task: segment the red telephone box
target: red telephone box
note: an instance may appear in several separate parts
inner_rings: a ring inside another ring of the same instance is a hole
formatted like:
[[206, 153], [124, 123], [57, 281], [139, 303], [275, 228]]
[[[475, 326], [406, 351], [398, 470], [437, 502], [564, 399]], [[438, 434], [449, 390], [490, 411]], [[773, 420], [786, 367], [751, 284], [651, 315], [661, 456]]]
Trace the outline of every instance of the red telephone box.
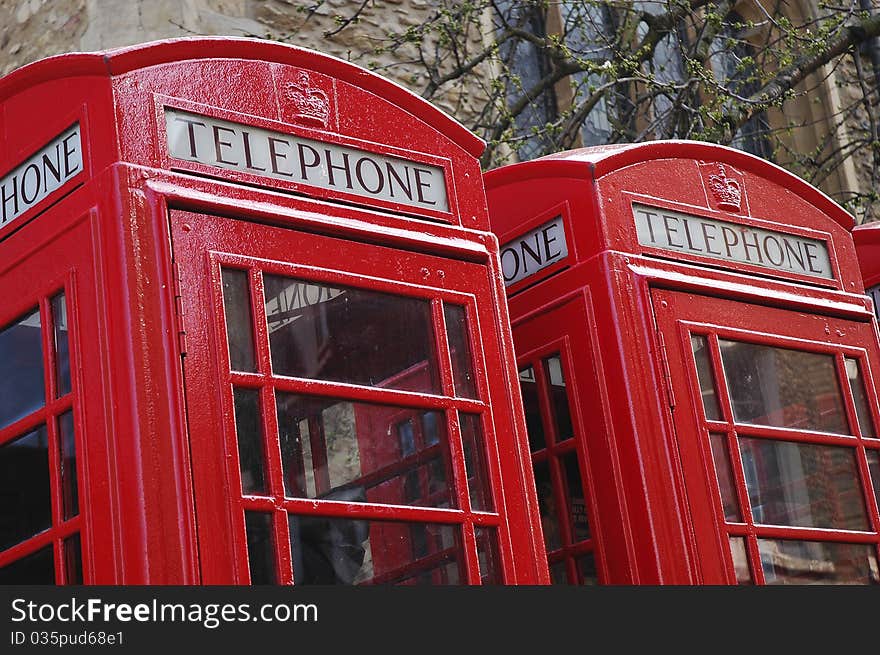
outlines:
[[541, 583], [547, 579], [509, 326], [478, 159], [484, 144], [452, 119], [402, 88], [341, 60], [286, 45], [248, 39], [200, 38], [175, 40], [99, 53], [66, 55], [37, 62], [0, 80], [0, 295], [0, 483], [3, 519], [0, 528], [0, 581], [22, 583], [323, 583]]
[[658, 142], [649, 144], [587, 148], [497, 169], [485, 175], [492, 227], [501, 241], [501, 264], [508, 295], [541, 514], [552, 577], [555, 582], [647, 584], [878, 583], [880, 469], [877, 390], [880, 355], [877, 332], [863, 288], [850, 231], [853, 219], [822, 193], [774, 165], [733, 149], [692, 142]]
[[866, 292], [872, 299], [876, 316], [880, 319], [880, 223], [873, 222], [856, 226], [852, 232]]

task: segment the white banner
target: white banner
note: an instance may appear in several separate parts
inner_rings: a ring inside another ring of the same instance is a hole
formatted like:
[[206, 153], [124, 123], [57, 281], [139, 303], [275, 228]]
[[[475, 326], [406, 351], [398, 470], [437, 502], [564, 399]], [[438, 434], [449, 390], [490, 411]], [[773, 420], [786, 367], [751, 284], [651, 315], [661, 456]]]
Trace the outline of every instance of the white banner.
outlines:
[[0, 228], [24, 213], [61, 187], [83, 169], [83, 153], [80, 127], [78, 123], [51, 141], [31, 157], [0, 179]]
[[278, 180], [284, 180], [425, 209], [449, 211], [444, 170], [440, 167], [301, 137], [165, 107], [165, 116], [169, 155], [174, 158]]
[[826, 242], [783, 232], [768, 230], [635, 203], [632, 206], [639, 244], [670, 251], [683, 252], [719, 260], [731, 261], [809, 276], [834, 279], [828, 249]]
[[568, 253], [562, 216], [560, 215], [535, 229], [501, 246], [501, 263], [505, 286], [514, 284], [567, 257]]

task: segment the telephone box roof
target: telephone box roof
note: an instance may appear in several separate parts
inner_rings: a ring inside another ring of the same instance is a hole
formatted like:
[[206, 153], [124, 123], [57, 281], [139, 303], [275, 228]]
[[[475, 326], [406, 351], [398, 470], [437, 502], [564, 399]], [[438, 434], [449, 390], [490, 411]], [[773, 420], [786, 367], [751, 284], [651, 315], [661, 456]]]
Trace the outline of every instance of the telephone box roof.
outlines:
[[259, 60], [299, 66], [323, 73], [369, 91], [393, 103], [444, 134], [472, 156], [479, 157], [485, 148], [485, 142], [443, 111], [405, 88], [361, 67], [330, 55], [286, 44], [261, 39], [237, 37], [200, 37], [168, 39], [103, 51], [69, 53], [49, 57], [24, 66], [0, 79], [0, 102], [31, 86], [51, 80], [79, 76], [118, 76], [135, 70], [168, 63], [188, 60], [221, 59]]
[[487, 172], [485, 178], [487, 189], [526, 179], [538, 177], [583, 177], [589, 179], [597, 179], [622, 168], [651, 160], [672, 159], [690, 159], [706, 161], [721, 161], [736, 168], [770, 180], [790, 190], [829, 216], [848, 231], [856, 225], [853, 216], [827, 195], [802, 179], [777, 165], [766, 160], [734, 148], [704, 142], [684, 140], [662, 140], [633, 144], [620, 144], [593, 146], [556, 153], [526, 162], [506, 166]]

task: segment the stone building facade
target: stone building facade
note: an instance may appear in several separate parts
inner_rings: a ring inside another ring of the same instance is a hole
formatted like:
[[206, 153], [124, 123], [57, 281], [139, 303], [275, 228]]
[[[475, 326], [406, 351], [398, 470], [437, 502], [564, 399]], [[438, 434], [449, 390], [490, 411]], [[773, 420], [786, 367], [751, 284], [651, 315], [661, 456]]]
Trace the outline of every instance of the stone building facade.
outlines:
[[[199, 35], [224, 35], [269, 38], [319, 50], [366, 66], [412, 90], [424, 87], [424, 70], [405, 60], [416, 53], [402, 50], [395, 62], [375, 52], [380, 40], [392, 32], [400, 34], [424, 21], [435, 9], [430, 0], [372, 0], [364, 3], [356, 29], [342, 29], [344, 18], [356, 12], [362, 3], [343, 0], [0, 0], [0, 76], [45, 56], [76, 51], [92, 51], [166, 38]], [[828, 143], [847, 141], [841, 131], [866, 133], [875, 119], [847, 93], [858, 85], [836, 85], [834, 75], [846, 75], [845, 69], [825, 76], [826, 70], [819, 76], [822, 95], [787, 108], [801, 125], [811, 127], [792, 132], [792, 148], [807, 153]], [[816, 184], [841, 203], [860, 193], [869, 192], [873, 169], [880, 161], [868, 150], [837, 165]], [[437, 105], [467, 125], [482, 101], [480, 90], [452, 85], [434, 100]], [[850, 207], [859, 221], [880, 219], [880, 201]], [[852, 113], [846, 125], [822, 119], [823, 114], [838, 114], [849, 106]], [[491, 65], [484, 63], [480, 71], [484, 77], [492, 77]], [[814, 0], [801, 0], [793, 5], [807, 5]]]

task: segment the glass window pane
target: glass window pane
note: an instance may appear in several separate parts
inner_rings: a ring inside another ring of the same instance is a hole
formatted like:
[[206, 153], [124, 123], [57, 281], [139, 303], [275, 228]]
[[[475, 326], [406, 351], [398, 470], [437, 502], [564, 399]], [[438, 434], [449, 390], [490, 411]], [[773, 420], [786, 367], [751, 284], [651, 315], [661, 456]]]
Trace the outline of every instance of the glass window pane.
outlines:
[[874, 545], [766, 539], [758, 539], [758, 546], [766, 584], [880, 584], [877, 562]]
[[473, 371], [472, 358], [469, 342], [469, 332], [464, 306], [444, 304], [444, 313], [452, 363], [454, 386], [456, 395], [460, 397], [473, 398], [477, 397], [476, 385]]
[[552, 551], [562, 547], [557, 512], [558, 503], [554, 493], [549, 464], [546, 462], [534, 463], [534, 473], [540, 513], [546, 549]]
[[876, 501], [880, 505], [880, 453], [875, 450], [867, 450], [867, 456], [868, 466]]
[[40, 315], [38, 309], [0, 331], [0, 429], [24, 417], [43, 406], [45, 391], [44, 386], [43, 359]]
[[865, 530], [868, 526], [863, 495], [859, 481], [854, 450], [850, 448], [740, 437], [740, 446], [752, 512], [756, 523], [790, 526], [854, 530]]
[[460, 527], [455, 525], [335, 518], [315, 516], [290, 516], [290, 533], [295, 585], [421, 584], [440, 585], [460, 584], [464, 579]]
[[730, 536], [729, 541], [730, 547], [737, 584], [742, 585], [749, 585], [753, 584], [753, 580], [749, 564], [745, 539], [741, 537], [736, 537]]
[[503, 584], [503, 572], [498, 542], [497, 529], [488, 527], [482, 527], [476, 526], [475, 531], [481, 577], [481, 584], [486, 585]]
[[541, 416], [539, 399], [534, 369], [531, 365], [519, 370], [519, 380], [524, 407], [529, 444], [532, 452], [542, 449], [546, 446], [546, 441]]
[[400, 445], [400, 453], [401, 457], [406, 457], [413, 454], [416, 450], [415, 439], [415, 432], [412, 420], [409, 419], [398, 424], [396, 428]]
[[256, 371], [253, 331], [253, 323], [250, 296], [249, 274], [246, 270], [222, 269], [222, 275], [223, 293], [228, 344], [231, 368], [236, 371], [251, 372]]
[[64, 521], [79, 514], [78, 503], [77, 456], [74, 424], [72, 411], [68, 411], [59, 417], [58, 421], [60, 454], [61, 462], [60, 468], [62, 489], [62, 508]]
[[565, 382], [563, 375], [562, 364], [559, 356], [555, 355], [544, 360], [543, 362], [549, 390], [556, 432], [556, 442], [562, 441], [574, 435]]
[[[422, 421], [420, 410], [393, 406], [353, 402], [345, 400], [275, 392], [287, 493], [292, 496], [361, 502], [440, 507], [456, 506], [456, 501], [447, 481], [449, 468], [446, 425], [444, 420], [435, 421], [437, 441], [429, 444], [421, 433], [414, 433], [414, 452], [403, 457], [396, 427], [411, 420], [414, 427]], [[310, 426], [308, 439], [303, 438], [301, 426], [306, 423]], [[418, 489], [418, 498], [411, 497]]]
[[264, 451], [260, 405], [260, 390], [243, 388], [235, 388], [233, 392], [235, 412], [236, 429], [242, 490], [244, 494], [264, 493], [268, 492], [264, 470]]
[[56, 392], [58, 397], [63, 396], [71, 391], [70, 360], [67, 311], [65, 294], [61, 293], [52, 298], [51, 305], [53, 318], [56, 365]]
[[577, 559], [577, 564], [580, 580], [580, 584], [585, 585], [599, 585], [597, 570], [594, 555], [592, 552], [584, 555]]
[[731, 465], [726, 435], [713, 433], [710, 437], [711, 449], [722, 502], [725, 520], [729, 522], [742, 522]]
[[274, 544], [272, 532], [272, 516], [268, 513], [249, 511], [245, 511], [246, 534], [250, 577], [252, 585], [271, 585], [276, 584], [277, 577], [276, 572], [274, 550]]
[[0, 446], [0, 517], [0, 550], [5, 549], [49, 528], [52, 524], [47, 430], [44, 425], [32, 432]]
[[493, 511], [493, 504], [486, 460], [485, 445], [479, 415], [459, 413], [459, 417], [471, 503], [472, 509], [479, 511]]
[[716, 390], [715, 380], [712, 370], [709, 346], [707, 338], [701, 335], [691, 335], [691, 342], [695, 360], [703, 406], [706, 418], [710, 420], [723, 420]]
[[66, 584], [71, 585], [83, 585], [82, 562], [80, 534], [76, 533], [64, 540], [63, 552], [65, 560], [66, 572]]
[[424, 439], [426, 445], [431, 445], [439, 443], [440, 439], [441, 431], [445, 429], [445, 422], [441, 428], [441, 421], [443, 421], [443, 413], [434, 411], [427, 411], [421, 414], [422, 427]]
[[51, 545], [0, 568], [0, 585], [55, 585], [55, 575], [53, 554]]
[[281, 375], [430, 393], [440, 393], [434, 346], [434, 335], [430, 301], [353, 288], [336, 288], [317, 283], [266, 275], [264, 280], [273, 372]]
[[586, 496], [580, 473], [576, 451], [564, 455], [561, 459], [566, 478], [566, 484], [568, 496], [570, 526], [573, 543], [589, 539], [591, 536], [586, 504]]
[[569, 584], [565, 560], [562, 560], [550, 565], [550, 572], [551, 584], [559, 584], [560, 585]]
[[858, 360], [846, 357], [845, 361], [847, 376], [853, 396], [855, 407], [862, 436], [873, 436], [876, 434], [870, 412], [867, 395], [863, 379], [862, 379]]
[[736, 420], [743, 423], [845, 434], [849, 434], [835, 363], [834, 356], [740, 342], [720, 340], [721, 353]]

